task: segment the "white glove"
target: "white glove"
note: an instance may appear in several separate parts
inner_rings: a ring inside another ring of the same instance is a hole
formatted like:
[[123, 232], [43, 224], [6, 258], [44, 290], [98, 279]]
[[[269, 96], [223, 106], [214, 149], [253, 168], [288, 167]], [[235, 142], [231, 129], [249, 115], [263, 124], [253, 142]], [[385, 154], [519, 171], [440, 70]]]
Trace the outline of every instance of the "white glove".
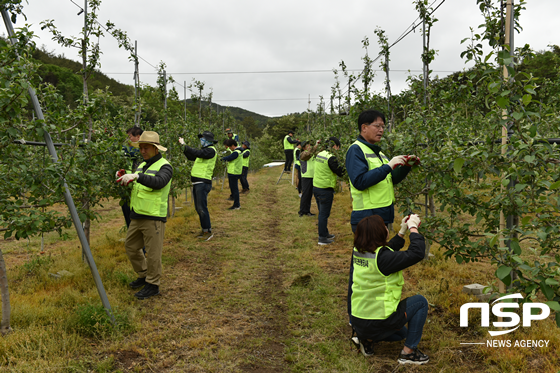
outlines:
[[117, 171], [115, 176], [117, 179], [126, 174], [126, 171], [123, 169], [121, 169]]
[[401, 226], [399, 233], [399, 234], [404, 236], [408, 228], [407, 223], [408, 218], [409, 220], [409, 216], [407, 215], [402, 219]]
[[403, 165], [406, 163], [406, 159], [405, 156], [401, 155], [394, 157], [390, 160], [388, 164], [391, 168], [391, 169], [395, 169], [397, 166], [398, 165]]
[[128, 184], [137, 179], [138, 179], [139, 175], [137, 174], [126, 174], [122, 176], [115, 182], [119, 183], [124, 186], [128, 185]]
[[181, 145], [185, 145], [185, 142], [183, 138], [181, 136], [178, 140]]
[[420, 217], [416, 214], [411, 214], [409, 217], [409, 218], [406, 223], [408, 227], [409, 230], [413, 228], [414, 228], [418, 229], [421, 223]]

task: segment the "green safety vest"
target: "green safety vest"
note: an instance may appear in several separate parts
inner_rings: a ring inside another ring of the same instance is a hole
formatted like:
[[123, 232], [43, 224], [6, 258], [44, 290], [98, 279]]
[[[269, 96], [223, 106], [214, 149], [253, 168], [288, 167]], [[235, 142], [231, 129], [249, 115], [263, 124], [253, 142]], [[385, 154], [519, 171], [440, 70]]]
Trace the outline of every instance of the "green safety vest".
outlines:
[[[138, 214], [157, 217], [166, 217], [168, 209], [167, 201], [171, 183], [171, 179], [162, 189], [156, 190], [145, 186], [136, 181], [133, 185], [131, 199], [131, 208]], [[161, 159], [154, 163], [146, 170], [144, 170], [145, 162], [140, 164], [135, 173], [138, 174], [143, 174], [154, 177], [164, 164], [170, 164], [167, 160], [162, 157]]]
[[315, 159], [315, 165], [313, 183], [314, 187], [326, 189], [327, 188], [335, 188], [336, 184], [337, 176], [332, 171], [329, 167], [328, 162], [329, 158], [331, 158], [332, 154], [325, 150], [317, 155]]
[[250, 149], [245, 149], [245, 151], [243, 153], [247, 152], [249, 155], [248, 157], [244, 158], [243, 159], [242, 166], [245, 167], [249, 167], [250, 153]]
[[294, 149], [294, 144], [293, 144], [288, 141], [289, 135], [286, 135], [284, 139], [284, 150], [290, 150]]
[[215, 153], [214, 157], [210, 159], [196, 158], [191, 172], [191, 176], [204, 179], [211, 180], [212, 178], [215, 165], [217, 158], [217, 149], [212, 145], [207, 148], [214, 149]]
[[[293, 157], [295, 164], [295, 165], [299, 165], [301, 168], [301, 164], [299, 159], [298, 161], [296, 154], [298, 150], [300, 150], [299, 148], [295, 147], [293, 151]], [[301, 155], [301, 152], [300, 153]]]
[[377, 254], [382, 247], [378, 247], [375, 253], [366, 252], [361, 254], [355, 247], [353, 253], [353, 280], [351, 302], [352, 315], [361, 319], [378, 320], [386, 319], [395, 312], [401, 299], [402, 289], [404, 282], [402, 271], [395, 272], [387, 276], [383, 275], [379, 270], [377, 264]]
[[229, 174], [236, 175], [242, 175], [243, 160], [241, 152], [238, 148], [233, 151], [238, 153], [238, 157], [234, 160], [233, 161], [229, 161], [227, 167], [227, 171]]
[[306, 161], [301, 161], [301, 166], [302, 178], [314, 178], [315, 164], [315, 157], [313, 157]]
[[[388, 207], [395, 202], [394, 190], [393, 186], [391, 173], [389, 173], [384, 180], [362, 191], [355, 188], [350, 181], [352, 200], [352, 205], [353, 211], [357, 211], [366, 210], [384, 207]], [[390, 162], [388, 158], [381, 151], [378, 157], [371, 148], [357, 140], [353, 145], [358, 145], [362, 150], [367, 161], [369, 170], [372, 170]]]

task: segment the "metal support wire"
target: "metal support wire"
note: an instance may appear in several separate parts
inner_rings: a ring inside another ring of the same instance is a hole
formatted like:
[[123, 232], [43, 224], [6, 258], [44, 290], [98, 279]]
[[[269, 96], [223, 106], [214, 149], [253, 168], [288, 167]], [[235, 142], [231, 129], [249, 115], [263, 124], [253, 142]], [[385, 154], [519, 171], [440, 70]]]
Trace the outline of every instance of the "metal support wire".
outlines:
[[[113, 324], [116, 322], [106, 293], [89, 246], [71, 194], [66, 181], [62, 179], [64, 190], [64, 197], [79, 238], [82, 246], [82, 251], [85, 256], [90, 269], [103, 305], [109, 317]], [[4, 23], [8, 32], [11, 44], [15, 44], [14, 36], [15, 34], [10, 17], [3, 5], [0, 9]], [[34, 89], [29, 85], [28, 92], [31, 99], [36, 115], [39, 120], [44, 120], [43, 113]], [[43, 128], [45, 143], [54, 163], [58, 163], [58, 157], [52, 140], [50, 135], [45, 128]]]

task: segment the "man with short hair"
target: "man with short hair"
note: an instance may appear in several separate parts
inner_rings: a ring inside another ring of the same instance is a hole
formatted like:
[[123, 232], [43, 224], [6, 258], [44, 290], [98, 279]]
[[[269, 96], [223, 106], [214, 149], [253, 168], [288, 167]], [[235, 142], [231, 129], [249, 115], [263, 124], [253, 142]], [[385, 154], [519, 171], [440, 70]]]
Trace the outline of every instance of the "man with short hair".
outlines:
[[231, 139], [229, 139], [224, 142], [224, 144], [232, 153], [227, 156], [222, 158], [222, 160], [228, 162], [227, 167], [228, 178], [231, 194], [232, 199], [233, 197], [233, 205], [227, 210], [236, 210], [240, 209], [240, 204], [238, 182], [241, 176], [242, 172], [243, 162], [242, 164], [243, 159], [241, 155], [241, 149], [237, 147], [238, 145], [236, 141]]
[[306, 216], [314, 216], [316, 215], [310, 212], [311, 205], [311, 201], [313, 194], [313, 181], [315, 165], [315, 158], [314, 154], [316, 150], [317, 144], [312, 149], [310, 141], [304, 141], [302, 144], [302, 151], [300, 155], [301, 171], [301, 182], [302, 188], [300, 204], [300, 209], [298, 213], [299, 217]]
[[286, 159], [284, 168], [284, 172], [290, 172], [293, 161], [293, 153], [294, 145], [299, 141], [297, 140], [292, 138], [294, 134], [294, 131], [290, 130], [286, 136], [284, 138], [283, 143], [285, 155]]
[[331, 150], [340, 150], [340, 142], [338, 138], [334, 137], [330, 137], [328, 141], [328, 145], [327, 149], [320, 152], [315, 159], [315, 171], [313, 181], [313, 192], [317, 201], [319, 211], [318, 222], [318, 232], [319, 236], [318, 241], [318, 245], [327, 245], [334, 242], [335, 235], [329, 233], [327, 225], [334, 198], [334, 189], [337, 183], [337, 176], [343, 177], [344, 170], [339, 164], [337, 160], [333, 155]]
[[250, 192], [249, 186], [247, 178], [248, 174], [248, 170], [250, 162], [250, 144], [247, 140], [242, 143], [242, 147], [243, 151], [242, 154], [243, 158], [242, 165], [243, 165], [242, 172], [240, 180], [241, 181], [242, 189], [241, 193], [245, 194]]
[[179, 142], [184, 146], [183, 152], [188, 159], [195, 162], [191, 171], [191, 180], [193, 188], [193, 198], [196, 212], [199, 216], [202, 232], [196, 237], [202, 240], [207, 241], [213, 237], [209, 212], [207, 205], [207, 198], [209, 193], [212, 189], [212, 178], [217, 158], [217, 152], [213, 133], [209, 131], [205, 131], [198, 135], [202, 149], [197, 149], [186, 145], [183, 138], [179, 138]]
[[225, 132], [226, 132], [227, 139], [231, 139], [236, 141], [237, 143], [239, 140], [239, 138], [237, 134], [233, 133], [233, 132], [230, 128], [226, 128]]
[[[163, 158], [160, 152], [166, 152], [166, 148], [160, 145], [158, 133], [151, 131], [144, 131], [137, 142], [144, 160], [134, 173], [128, 173], [118, 178], [117, 182], [124, 186], [132, 183], [131, 208], [131, 223], [126, 236], [125, 247], [127, 255], [138, 278], [128, 285], [134, 289], [144, 287], [134, 295], [139, 299], [144, 299], [159, 294], [159, 290], [162, 268], [161, 261], [164, 235], [168, 209], [168, 197], [173, 173], [173, 169], [169, 162]], [[145, 246], [146, 254], [141, 251]]]

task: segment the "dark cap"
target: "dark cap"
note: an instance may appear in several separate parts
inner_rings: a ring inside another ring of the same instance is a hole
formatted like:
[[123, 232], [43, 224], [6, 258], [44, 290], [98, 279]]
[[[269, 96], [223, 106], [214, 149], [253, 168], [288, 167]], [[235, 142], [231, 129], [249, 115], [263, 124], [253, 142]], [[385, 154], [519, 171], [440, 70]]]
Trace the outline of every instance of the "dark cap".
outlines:
[[293, 130], [289, 130], [288, 133], [288, 134], [292, 133], [290, 134], [294, 134], [294, 131]]
[[250, 143], [248, 141], [244, 141], [243, 140], [242, 145], [244, 145], [248, 148], [250, 148]]
[[217, 143], [219, 141], [215, 140], [214, 141], [214, 136], [212, 132], [208, 131], [204, 131], [202, 134], [198, 134], [198, 138], [204, 138], [208, 141], [213, 143]]
[[334, 137], [330, 137], [328, 140], [330, 141], [328, 142], [333, 142], [336, 146], [340, 146], [341, 144], [338, 138]]

